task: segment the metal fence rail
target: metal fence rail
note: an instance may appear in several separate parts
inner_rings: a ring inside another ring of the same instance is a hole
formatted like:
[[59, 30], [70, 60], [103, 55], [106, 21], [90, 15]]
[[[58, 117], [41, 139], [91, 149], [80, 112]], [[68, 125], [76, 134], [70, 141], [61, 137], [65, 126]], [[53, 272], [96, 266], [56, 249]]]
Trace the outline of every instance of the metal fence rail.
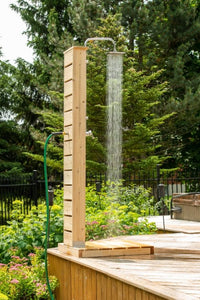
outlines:
[[[37, 176], [37, 171], [33, 171], [33, 173], [27, 176], [7, 178], [0, 176], [0, 225], [5, 224], [10, 218], [14, 200], [21, 200], [23, 203], [23, 208], [22, 213], [27, 214], [33, 205], [38, 205], [38, 201], [45, 201], [45, 181]], [[158, 187], [160, 185], [164, 185], [165, 193], [165, 198], [170, 199], [173, 193], [200, 192], [200, 175], [196, 171], [194, 175], [187, 171], [171, 172], [161, 172], [160, 167], [157, 165], [157, 169], [149, 173], [143, 170], [138, 171], [131, 174], [125, 174], [123, 181], [124, 185], [134, 184], [140, 186], [151, 189], [151, 193], [154, 197], [156, 202], [160, 202], [160, 197]], [[86, 186], [91, 185], [95, 185], [98, 190], [102, 184], [106, 184], [106, 174], [95, 174], [87, 173], [86, 180]], [[61, 179], [60, 181], [49, 181], [49, 185], [53, 187], [62, 186], [63, 183]]]
[[[175, 171], [173, 172], [161, 171], [159, 165], [156, 170], [148, 173], [141, 170], [134, 172], [130, 174], [126, 174], [123, 179], [123, 184], [127, 186], [131, 184], [136, 184], [134, 185], [142, 186], [145, 188], [150, 188], [152, 194], [155, 198], [159, 197], [158, 192], [158, 186], [163, 183], [165, 190], [165, 195], [168, 199], [175, 193], [198, 192], [200, 191], [200, 174], [196, 171], [194, 175], [186, 171]], [[106, 174], [94, 174], [88, 173], [87, 178], [86, 185], [92, 185], [98, 182], [106, 184]]]
[[[22, 201], [22, 213], [27, 215], [29, 211], [33, 205], [38, 206], [38, 201], [42, 202], [43, 200], [45, 203], [45, 184], [44, 180], [38, 178], [36, 169], [32, 174], [24, 176], [16, 177], [12, 177], [6, 178], [0, 175], [0, 225], [6, 224], [9, 219], [10, 221], [11, 213], [13, 207], [13, 203], [16, 199]], [[49, 185], [55, 187], [63, 183], [60, 181], [49, 181]]]

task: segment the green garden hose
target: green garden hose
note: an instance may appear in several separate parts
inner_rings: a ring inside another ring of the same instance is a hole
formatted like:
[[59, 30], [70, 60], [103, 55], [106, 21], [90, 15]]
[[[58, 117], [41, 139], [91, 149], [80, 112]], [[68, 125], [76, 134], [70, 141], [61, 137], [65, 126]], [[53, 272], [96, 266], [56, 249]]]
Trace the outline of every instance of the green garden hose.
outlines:
[[46, 204], [46, 216], [47, 214], [46, 226], [45, 245], [45, 270], [47, 285], [51, 300], [54, 300], [54, 297], [52, 293], [49, 281], [48, 271], [47, 256], [48, 238], [49, 233], [48, 226], [50, 218], [49, 207], [49, 201], [48, 190], [48, 186], [47, 167], [46, 160], [47, 146], [49, 141], [52, 136], [59, 135], [63, 134], [63, 132], [56, 132], [52, 133], [47, 137], [44, 148], [44, 170], [45, 186]]

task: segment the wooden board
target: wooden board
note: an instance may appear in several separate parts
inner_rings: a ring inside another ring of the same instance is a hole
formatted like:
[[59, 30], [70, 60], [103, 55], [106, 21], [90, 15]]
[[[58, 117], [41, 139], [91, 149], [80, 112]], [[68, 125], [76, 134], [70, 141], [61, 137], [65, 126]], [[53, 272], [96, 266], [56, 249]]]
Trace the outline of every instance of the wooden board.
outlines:
[[129, 240], [140, 243], [150, 244], [155, 247], [154, 248], [154, 252], [157, 253], [164, 253], [195, 254], [200, 254], [200, 234], [194, 234], [176, 233], [173, 233], [169, 234], [158, 234], [148, 235], [126, 236], [122, 236], [121, 239], [124, 240], [128, 239]]
[[[132, 241], [123, 241], [120, 239], [111, 240], [107, 239], [109, 240], [103, 240], [87, 242], [85, 244], [85, 248], [82, 248], [70, 247], [62, 243], [58, 245], [58, 247], [59, 251], [68, 255], [72, 255], [78, 257], [96, 257], [115, 256], [140, 255], [149, 255], [154, 253], [154, 248], [155, 247], [144, 244]], [[69, 228], [70, 224], [68, 227], [68, 231], [70, 229]]]

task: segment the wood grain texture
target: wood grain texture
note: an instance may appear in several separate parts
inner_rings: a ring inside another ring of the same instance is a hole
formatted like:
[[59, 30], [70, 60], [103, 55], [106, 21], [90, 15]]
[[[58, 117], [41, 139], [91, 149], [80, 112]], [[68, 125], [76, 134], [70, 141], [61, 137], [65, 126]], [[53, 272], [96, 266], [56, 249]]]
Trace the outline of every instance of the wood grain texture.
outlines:
[[64, 99], [64, 112], [71, 110], [72, 110], [72, 95], [68, 96], [65, 96]]
[[[161, 300], [165, 299], [172, 300], [195, 300], [200, 299], [200, 256], [199, 248], [200, 234], [186, 234], [177, 233], [173, 234], [164, 234], [136, 236], [129, 236], [119, 237], [123, 241], [131, 241], [142, 244], [152, 242], [155, 248], [155, 255], [142, 255], [90, 258], [80, 258], [71, 256], [67, 256], [55, 249], [49, 251], [56, 257], [63, 258], [63, 265], [65, 260], [73, 262], [91, 270], [91, 276], [95, 276], [96, 284], [93, 283], [96, 293], [93, 299], [99, 299], [101, 300], [118, 298], [124, 300], [143, 299], [154, 300]], [[112, 238], [111, 240], [118, 242], [119, 238]], [[100, 298], [103, 293], [104, 299]], [[191, 249], [188, 254], [187, 249]], [[63, 272], [61, 268], [60, 272]]]
[[67, 200], [72, 200], [72, 185], [64, 185], [64, 201]]
[[[195, 221], [179, 220], [175, 219], [171, 219], [171, 217], [166, 215], [167, 216], [164, 216], [165, 227], [166, 231], [174, 232], [187, 233], [200, 233], [200, 222]], [[163, 230], [163, 216], [150, 216], [152, 217], [147, 217], [148, 221], [151, 222], [155, 222], [156, 226], [159, 230]]]
[[71, 215], [72, 217], [72, 201], [69, 201], [65, 200], [64, 203], [64, 215]]
[[124, 300], [158, 300], [171, 299], [182, 300], [179, 298], [174, 298], [162, 297], [155, 294], [149, 292], [144, 289], [139, 288], [134, 286], [134, 281], [132, 284], [123, 282], [119, 279], [106, 275], [102, 272], [93, 269], [88, 266], [80, 264], [74, 261], [65, 259], [56, 255], [48, 253], [49, 269], [49, 274], [54, 274], [58, 278], [60, 285], [56, 291], [56, 300]]
[[[86, 151], [85, 147], [86, 121], [86, 47], [73, 47], [64, 52], [64, 133], [65, 131], [64, 140], [64, 186], [70, 185], [72, 187], [70, 196], [68, 191], [67, 199], [72, 199], [72, 224], [67, 221], [67, 218], [64, 218], [64, 223], [67, 222], [64, 226], [64, 230], [71, 230], [72, 234], [71, 237], [73, 241], [69, 241], [69, 237], [65, 241], [66, 234], [64, 234], [64, 243], [70, 246], [79, 247], [84, 246], [85, 242], [85, 161]], [[66, 193], [65, 191], [64, 199], [66, 199]]]
[[64, 112], [64, 126], [68, 126], [72, 125], [72, 119], [73, 117], [72, 110], [71, 110]]

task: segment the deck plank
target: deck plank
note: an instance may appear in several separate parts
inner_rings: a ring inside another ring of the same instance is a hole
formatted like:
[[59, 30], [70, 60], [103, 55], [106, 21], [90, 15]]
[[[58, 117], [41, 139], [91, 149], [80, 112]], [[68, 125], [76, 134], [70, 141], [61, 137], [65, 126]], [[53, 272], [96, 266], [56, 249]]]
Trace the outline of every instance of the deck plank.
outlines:
[[194, 221], [181, 220], [175, 219], [170, 219], [172, 218], [168, 215], [164, 216], [164, 226], [163, 223], [163, 216], [155, 216], [147, 217], [148, 221], [150, 222], [154, 222], [156, 223], [156, 227], [160, 230], [162, 230], [165, 228], [166, 231], [176, 232], [189, 233], [191, 234], [196, 233], [200, 233], [200, 222]]
[[[100, 287], [110, 285], [113, 287], [111, 290], [112, 295], [105, 295], [104, 299], [116, 299], [117, 295], [116, 291], [120, 290], [120, 300], [128, 299], [146, 299], [150, 300], [162, 299], [189, 300], [200, 299], [200, 233], [194, 234], [175, 233], [173, 234], [161, 234], [149, 235], [127, 236], [118, 237], [114, 243], [115, 238], [109, 239], [106, 244], [112, 243], [117, 244], [119, 239], [126, 244], [131, 242], [145, 244], [154, 246], [155, 251], [155, 255], [140, 255], [108, 257], [86, 258], [82, 258], [67, 256], [57, 250], [52, 250], [60, 257], [96, 271], [100, 274]], [[97, 288], [97, 295], [104, 293], [99, 286]], [[76, 279], [73, 275], [75, 275], [72, 267], [72, 285]], [[115, 280], [120, 280], [122, 284], [118, 285]], [[130, 286], [127, 290], [126, 284]], [[101, 240], [102, 245], [105, 241]]]

